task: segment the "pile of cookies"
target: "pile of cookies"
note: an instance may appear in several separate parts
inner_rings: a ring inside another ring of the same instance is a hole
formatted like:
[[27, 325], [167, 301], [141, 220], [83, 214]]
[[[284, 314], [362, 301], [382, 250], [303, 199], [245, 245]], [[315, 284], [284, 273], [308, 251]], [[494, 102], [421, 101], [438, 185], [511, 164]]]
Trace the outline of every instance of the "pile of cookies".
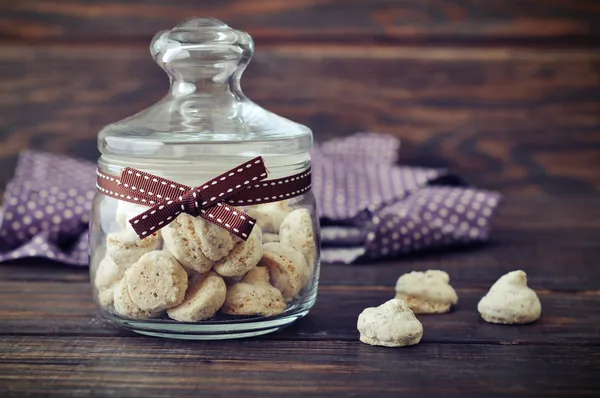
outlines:
[[[448, 312], [458, 301], [458, 297], [450, 282], [449, 276], [445, 271], [429, 270], [424, 272], [412, 272], [401, 276], [396, 283], [396, 296], [382, 305], [365, 309], [358, 317], [357, 328], [360, 333], [360, 340], [366, 344], [393, 347], [399, 347], [418, 344], [423, 336], [423, 326], [414, 314], [439, 314]], [[492, 286], [487, 294], [479, 301], [478, 310], [482, 318], [489, 323], [510, 324], [524, 324], [536, 321], [541, 316], [541, 304], [535, 292], [527, 286], [527, 278], [525, 272], [518, 270], [504, 275]]]
[[106, 235], [106, 255], [95, 268], [94, 279], [97, 300], [103, 308], [120, 316], [135, 319], [147, 319], [167, 316], [176, 321], [195, 322], [213, 318], [218, 311], [227, 315], [246, 316], [271, 316], [283, 313], [289, 303], [301, 296], [302, 292], [310, 290], [318, 257], [315, 229], [310, 211], [304, 208], [293, 209], [287, 200], [248, 207], [244, 210], [258, 221], [247, 241], [241, 240], [224, 229], [199, 217], [181, 214], [171, 223], [151, 236], [140, 240], [127, 221], [147, 208], [119, 201], [116, 218], [121, 230]]

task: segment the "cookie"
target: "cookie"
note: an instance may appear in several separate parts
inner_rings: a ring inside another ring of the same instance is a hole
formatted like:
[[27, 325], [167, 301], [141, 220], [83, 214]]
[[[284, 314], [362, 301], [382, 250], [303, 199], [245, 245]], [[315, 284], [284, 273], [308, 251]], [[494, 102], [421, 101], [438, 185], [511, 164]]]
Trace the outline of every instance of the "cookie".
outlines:
[[167, 310], [168, 316], [174, 320], [188, 322], [195, 322], [207, 319], [212, 318], [221, 307], [225, 300], [227, 289], [222, 277], [212, 271], [205, 274], [196, 274], [189, 282], [188, 290], [182, 303], [177, 306]]
[[283, 297], [286, 302], [290, 301], [297, 295], [308, 280], [310, 274], [303, 255], [291, 247], [287, 245], [277, 242], [269, 243], [263, 245], [263, 256], [258, 265], [266, 267], [269, 271], [271, 284], [281, 292]]
[[257, 265], [263, 254], [262, 239], [262, 234], [261, 229], [255, 226], [247, 240], [238, 242], [227, 256], [215, 263], [213, 269], [223, 277], [241, 277]]
[[396, 298], [404, 300], [415, 314], [423, 314], [444, 313], [449, 311], [452, 305], [455, 305], [458, 301], [458, 297], [455, 291], [449, 283], [450, 279], [446, 272], [437, 270], [430, 270], [423, 272], [416, 271], [402, 275], [397, 281], [395, 289], [396, 291]]
[[281, 225], [279, 234], [280, 242], [292, 247], [303, 254], [310, 272], [312, 275], [316, 262], [317, 254], [316, 237], [314, 229], [313, 222], [310, 212], [306, 209], [298, 209], [291, 212], [283, 221]]
[[398, 299], [392, 299], [377, 307], [366, 308], [358, 317], [357, 328], [360, 333], [360, 341], [366, 344], [379, 346], [392, 347], [400, 347], [418, 344], [422, 338], [423, 332], [423, 327], [407, 304], [403, 301]]
[[267, 269], [263, 267], [256, 267], [247, 273], [241, 281], [228, 287], [227, 292], [226, 299], [221, 311], [230, 315], [254, 315], [271, 316], [283, 313], [287, 309], [281, 292], [269, 283], [269, 273]]
[[142, 310], [152, 312], [159, 312], [178, 305], [183, 301], [188, 285], [188, 277], [183, 267], [177, 262], [175, 258], [163, 251], [154, 251], [144, 255], [133, 265], [125, 272], [129, 294], [133, 302]]

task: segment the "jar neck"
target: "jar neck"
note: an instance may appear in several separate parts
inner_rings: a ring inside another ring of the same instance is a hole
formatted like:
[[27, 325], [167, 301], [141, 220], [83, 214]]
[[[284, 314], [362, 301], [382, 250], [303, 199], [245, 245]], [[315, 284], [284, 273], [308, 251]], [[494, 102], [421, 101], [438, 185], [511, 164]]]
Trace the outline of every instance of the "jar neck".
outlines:
[[243, 98], [243, 94], [241, 91], [239, 81], [242, 70], [237, 63], [227, 62], [227, 63], [204, 65], [189, 65], [185, 67], [180, 66], [176, 69], [171, 69], [167, 68], [167, 72], [170, 78], [171, 84], [170, 94], [175, 98], [190, 96], [206, 98], [211, 98], [219, 105], [223, 105]]

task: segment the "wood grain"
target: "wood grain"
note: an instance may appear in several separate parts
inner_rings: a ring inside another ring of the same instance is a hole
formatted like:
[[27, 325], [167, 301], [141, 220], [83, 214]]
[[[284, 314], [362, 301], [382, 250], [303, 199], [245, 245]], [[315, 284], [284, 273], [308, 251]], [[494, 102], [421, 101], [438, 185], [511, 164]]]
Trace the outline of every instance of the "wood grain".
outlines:
[[[472, 49], [457, 48], [363, 47], [307, 46], [268, 46], [260, 48], [244, 79], [244, 86], [249, 97], [271, 110], [310, 126], [319, 140], [365, 130], [394, 134], [402, 139], [401, 163], [437, 167], [450, 167], [475, 184], [509, 193], [567, 195], [597, 193], [600, 189], [600, 103], [600, 53], [581, 50], [522, 50], [506, 48]], [[155, 66], [144, 48], [50, 46], [46, 47], [2, 46], [0, 84], [0, 187], [6, 182], [19, 150], [29, 147], [96, 159], [97, 155], [95, 137], [101, 126], [137, 112], [160, 98], [167, 90], [167, 81], [162, 72]]]
[[[81, 337], [75, 338], [49, 337], [5, 337], [0, 338], [0, 391], [9, 396], [20, 396], [25, 393], [30, 397], [64, 396], [76, 392], [81, 396], [163, 397], [166, 391], [178, 397], [205, 395], [216, 397], [312, 396], [317, 397], [343, 396], [370, 397], [374, 394], [428, 397], [482, 397], [521, 396], [531, 392], [544, 396], [566, 393], [571, 397], [596, 395], [599, 390], [600, 352], [599, 347], [495, 346], [439, 344], [423, 344], [410, 348], [394, 350], [366, 346], [356, 342], [269, 342], [271, 349], [265, 349], [265, 341], [190, 342], [116, 337], [102, 339]], [[458, 372], [453, 365], [461, 364]], [[75, 353], [86, 351], [84, 356]]]
[[273, 0], [248, 1], [238, 0], [200, 2], [191, 0], [172, 2], [165, 0], [146, 2], [135, 0], [96, 1], [90, 0], [54, 1], [32, 0], [4, 1], [0, 6], [0, 35], [5, 37], [35, 40], [56, 38], [74, 41], [97, 39], [119, 41], [140, 39], [147, 42], [158, 30], [168, 29], [184, 19], [200, 16], [211, 16], [221, 19], [237, 29], [245, 30], [252, 34], [257, 42], [270, 41], [336, 41], [353, 42], [359, 40], [422, 40], [442, 42], [452, 40], [476, 41], [482, 39], [533, 39], [549, 41], [559, 38], [579, 39], [597, 37], [599, 33], [600, 9], [593, 0], [509, 0], [498, 2], [435, 0], [424, 2], [416, 0], [397, 1], [393, 0], [307, 0], [288, 2]]

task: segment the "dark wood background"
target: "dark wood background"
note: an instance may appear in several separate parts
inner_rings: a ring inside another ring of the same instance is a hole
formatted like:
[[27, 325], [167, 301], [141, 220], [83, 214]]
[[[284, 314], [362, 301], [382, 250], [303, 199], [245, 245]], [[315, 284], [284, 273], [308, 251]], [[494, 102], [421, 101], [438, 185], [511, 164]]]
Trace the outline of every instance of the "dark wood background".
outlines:
[[[322, 267], [319, 301], [310, 315], [282, 333], [247, 341], [200, 343], [168, 341], [134, 336], [113, 329], [98, 317], [90, 296], [86, 271], [29, 260], [0, 266], [0, 392], [8, 396], [166, 396], [193, 396], [208, 392], [212, 396], [287, 396], [420, 394], [424, 396], [523, 396], [528, 395], [599, 396], [600, 392], [600, 1], [585, 0], [321, 0], [137, 1], [129, 0], [0, 0], [0, 192], [11, 175], [20, 149], [42, 149], [96, 160], [96, 133], [104, 125], [134, 113], [162, 97], [168, 88], [167, 78], [149, 57], [148, 44], [154, 33], [192, 16], [213, 16], [254, 36], [257, 52], [242, 81], [247, 95], [268, 109], [312, 127], [317, 141], [365, 130], [395, 134], [402, 139], [402, 163], [449, 167], [479, 187], [499, 190], [506, 195], [490, 244], [473, 248], [412, 256], [382, 263], [352, 267], [327, 264]], [[426, 333], [420, 346], [399, 350], [374, 348], [357, 343], [356, 315], [365, 307], [379, 304], [392, 296], [395, 279], [403, 272], [432, 268], [448, 270], [461, 298], [457, 311], [444, 316], [422, 318]], [[543, 318], [535, 324], [522, 327], [499, 327], [482, 322], [475, 310], [477, 301], [501, 274], [519, 268], [526, 271], [543, 304]]]

